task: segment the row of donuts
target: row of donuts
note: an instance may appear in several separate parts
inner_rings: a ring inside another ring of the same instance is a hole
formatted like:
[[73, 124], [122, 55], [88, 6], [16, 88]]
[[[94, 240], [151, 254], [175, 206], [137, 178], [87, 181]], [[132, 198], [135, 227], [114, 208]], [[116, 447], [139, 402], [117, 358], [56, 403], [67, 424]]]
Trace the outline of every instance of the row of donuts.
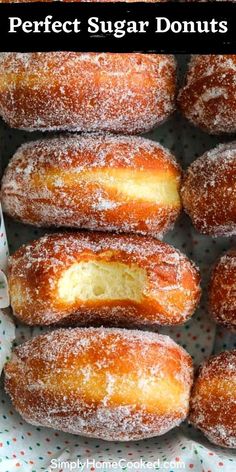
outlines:
[[200, 233], [214, 237], [223, 236], [232, 236], [236, 234], [236, 141], [220, 145], [199, 157], [190, 165], [182, 179], [182, 172], [173, 155], [165, 148], [156, 142], [140, 137], [93, 133], [80, 135], [68, 134], [27, 143], [20, 147], [10, 161], [3, 176], [1, 194], [3, 211], [10, 216], [24, 223], [41, 227], [63, 227], [142, 234], [161, 238], [174, 224], [183, 207], [190, 217], [195, 227]]
[[[87, 325], [91, 324], [131, 327], [153, 327], [162, 325], [179, 325], [185, 323], [194, 313], [200, 298], [200, 279], [198, 270], [183, 254], [167, 244], [151, 238], [126, 235], [105, 235], [89, 232], [91, 233], [61, 233], [45, 236], [21, 248], [10, 258], [8, 275], [12, 309], [15, 316], [24, 323], [31, 325]], [[208, 292], [208, 302], [209, 312], [217, 323], [231, 329], [236, 327], [235, 304], [236, 252], [233, 248], [222, 256], [213, 268]]]
[[[176, 249], [149, 236], [161, 236], [173, 223], [181, 208], [179, 193], [181, 172], [171, 154], [159, 145], [143, 138], [103, 135], [54, 137], [23, 146], [10, 163], [3, 180], [2, 195], [4, 209], [12, 216], [30, 224], [90, 228], [90, 233], [63, 233], [48, 235], [19, 249], [9, 260], [9, 286], [13, 310], [20, 319], [30, 324], [61, 325], [85, 324], [135, 327], [182, 323], [194, 312], [200, 296], [199, 274], [195, 266]], [[132, 440], [163, 434], [184, 420], [188, 413], [193, 374], [191, 357], [167, 336], [147, 332], [104, 327], [57, 330], [33, 339], [18, 347], [5, 369], [5, 386], [17, 410], [30, 423], [109, 440]], [[60, 74], [51, 76], [51, 62], [45, 69], [37, 70], [29, 65], [27, 76], [21, 75], [12, 66], [9, 77], [13, 85], [8, 96], [9, 111], [13, 118], [19, 113], [11, 106], [17, 100], [25, 121], [33, 117], [34, 129], [57, 129], [64, 112], [68, 123], [70, 110], [75, 124], [79, 112], [70, 108], [72, 103], [87, 94], [88, 102], [80, 102], [82, 131], [101, 130], [101, 115], [104, 110], [108, 126], [130, 126], [134, 106], [138, 114], [137, 93], [144, 95], [140, 105], [141, 114], [129, 132], [140, 131], [149, 108], [154, 110], [152, 96], [160, 96], [154, 86], [148, 98], [147, 90], [155, 82], [151, 72], [143, 76], [143, 54], [139, 59], [136, 71], [127, 64], [128, 75], [124, 81], [125, 101], [119, 95], [115, 103], [113, 87], [122, 81], [122, 74], [110, 64], [100, 67], [105, 55], [97, 55], [99, 73], [94, 73], [93, 65], [86, 71], [87, 77], [78, 95], [76, 89], [78, 76], [74, 78], [75, 95], [71, 97], [72, 81], [66, 90], [66, 80], [62, 85]], [[231, 387], [236, 377], [234, 352], [225, 353], [224, 376], [219, 378], [222, 358], [208, 361], [195, 384], [191, 400], [190, 421], [204, 431], [213, 442], [230, 447], [236, 447], [234, 392]], [[146, 234], [145, 236], [95, 233], [94, 229]], [[72, 65], [59, 62], [65, 79]], [[159, 117], [167, 112], [168, 102], [162, 93], [163, 103]], [[52, 109], [50, 99], [55, 91], [60, 94]], [[63, 105], [60, 109], [60, 96], [63, 101], [68, 94], [69, 109]], [[45, 126], [44, 115], [48, 124], [57, 111], [56, 122]], [[168, 78], [168, 68], [164, 67], [162, 80]], [[216, 407], [221, 417], [215, 418]], [[123, 107], [132, 98], [128, 108]], [[210, 415], [209, 406], [215, 406]]]
[[[159, 125], [168, 118], [175, 108], [176, 86], [176, 64], [173, 56], [167, 55], [131, 53], [126, 54], [106, 53], [52, 52], [48, 53], [0, 53], [0, 114], [11, 127], [32, 131], [36, 130], [101, 131], [130, 134], [145, 132]], [[185, 83], [179, 93], [177, 102], [180, 110], [193, 124], [212, 134], [236, 133], [236, 94], [235, 75], [236, 55], [195, 55], [190, 61]]]
[[193, 383], [193, 373], [192, 360], [188, 353], [166, 335], [144, 331], [90, 327], [60, 329], [35, 337], [16, 348], [12, 357], [5, 367], [5, 387], [16, 409], [26, 421], [34, 425], [48, 427], [76, 434], [112, 441], [124, 441], [137, 440], [161, 435], [178, 425], [188, 416], [190, 423], [197, 427], [215, 444], [236, 449], [236, 411], [235, 407], [236, 395], [235, 391], [236, 375], [236, 349], [212, 356], [202, 364]]

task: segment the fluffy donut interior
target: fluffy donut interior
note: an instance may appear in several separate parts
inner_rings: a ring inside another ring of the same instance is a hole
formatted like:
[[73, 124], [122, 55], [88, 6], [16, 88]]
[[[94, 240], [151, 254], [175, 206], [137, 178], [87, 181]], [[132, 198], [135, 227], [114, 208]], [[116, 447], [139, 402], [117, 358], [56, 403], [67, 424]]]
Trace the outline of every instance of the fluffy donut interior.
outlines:
[[83, 261], [78, 263], [74, 263], [70, 268], [65, 271], [58, 281], [58, 294], [61, 299], [68, 303], [72, 303], [77, 300], [87, 301], [90, 300], [130, 300], [138, 302], [142, 299], [147, 283], [147, 278], [146, 271], [134, 264], [128, 265], [118, 262]]
[[72, 391], [83, 397], [89, 402], [95, 403], [99, 404], [101, 402], [112, 407], [119, 405], [142, 405], [148, 412], [155, 412], [158, 410], [159, 414], [170, 413], [174, 413], [179, 408], [184, 408], [188, 397], [188, 393], [179, 382], [174, 379], [166, 372], [164, 378], [142, 372], [144, 371], [127, 374], [110, 373], [106, 371], [102, 372], [101, 369], [97, 369], [89, 363], [83, 367], [81, 365], [72, 372], [62, 371], [55, 374], [48, 375], [42, 380], [44, 385], [52, 392], [56, 391], [60, 384], [61, 394], [67, 395]]
[[67, 172], [62, 172], [55, 170], [48, 170], [46, 175], [40, 176], [35, 176], [34, 181], [35, 186], [46, 186], [52, 189], [65, 186], [69, 189], [73, 186], [77, 185], [79, 186], [91, 184], [98, 185], [106, 189], [114, 191], [129, 200], [143, 200], [160, 204], [171, 205], [180, 205], [180, 198], [178, 190], [179, 184], [179, 179], [175, 174], [170, 172], [145, 171], [141, 171], [125, 169], [100, 169], [78, 172], [73, 171]]

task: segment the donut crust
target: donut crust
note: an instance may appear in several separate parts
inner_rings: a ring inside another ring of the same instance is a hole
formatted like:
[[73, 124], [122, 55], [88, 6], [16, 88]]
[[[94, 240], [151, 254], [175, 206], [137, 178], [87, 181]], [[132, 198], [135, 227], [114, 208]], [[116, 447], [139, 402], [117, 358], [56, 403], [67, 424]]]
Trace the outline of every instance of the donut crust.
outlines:
[[0, 53], [0, 113], [9, 126], [30, 131], [41, 130], [60, 130], [89, 132], [96, 131], [105, 131], [128, 134], [134, 134], [148, 131], [165, 121], [174, 110], [175, 106], [176, 74], [176, 63], [173, 56], [167, 55], [131, 53], [89, 53], [61, 52], [31, 53]]
[[235, 77], [236, 55], [195, 55], [190, 61], [186, 78], [186, 83], [179, 92], [178, 101], [178, 106], [186, 118], [192, 123], [208, 133], [215, 135], [225, 133], [231, 134], [236, 132], [236, 86]]
[[181, 423], [185, 418], [188, 412], [190, 390], [192, 383], [192, 359], [184, 350], [168, 337], [154, 333], [127, 330], [96, 328], [76, 328], [74, 329], [62, 329], [36, 337], [16, 348], [12, 357], [5, 367], [5, 387], [16, 409], [26, 421], [34, 425], [50, 427], [75, 434], [107, 440], [127, 441], [146, 438], [163, 434]]
[[202, 431], [211, 442], [219, 446], [232, 448], [236, 448], [236, 411], [235, 407], [236, 397], [236, 350], [233, 350], [220, 353], [211, 357], [200, 367], [198, 375], [194, 384], [190, 402], [190, 412], [189, 419], [191, 423]]
[[236, 141], [229, 143], [220, 145], [206, 153], [191, 164], [186, 172], [181, 190], [182, 199], [184, 208], [190, 217], [196, 229], [203, 234], [210, 235], [214, 237], [223, 236], [232, 236], [236, 234]]
[[199, 272], [187, 257], [168, 244], [150, 238], [127, 235], [103, 235], [99, 233], [63, 233], [47, 235], [21, 248], [9, 259], [8, 277], [11, 303], [14, 315], [28, 325], [100, 325], [132, 327], [183, 324], [193, 313], [200, 298]]
[[181, 170], [172, 154], [159, 144], [140, 137], [131, 137], [97, 134], [79, 136], [75, 135], [67, 135], [28, 143], [20, 147], [10, 162], [3, 177], [1, 194], [3, 211], [20, 221], [36, 226], [53, 227], [71, 227], [105, 231], [130, 232], [150, 235], [161, 238], [165, 232], [172, 227], [181, 210], [180, 190]]
[[216, 323], [226, 327], [227, 328], [234, 330], [236, 329], [236, 293], [235, 289], [236, 285], [236, 249], [231, 249], [224, 254], [217, 262], [212, 271], [208, 294], [209, 294], [208, 303], [209, 311]]

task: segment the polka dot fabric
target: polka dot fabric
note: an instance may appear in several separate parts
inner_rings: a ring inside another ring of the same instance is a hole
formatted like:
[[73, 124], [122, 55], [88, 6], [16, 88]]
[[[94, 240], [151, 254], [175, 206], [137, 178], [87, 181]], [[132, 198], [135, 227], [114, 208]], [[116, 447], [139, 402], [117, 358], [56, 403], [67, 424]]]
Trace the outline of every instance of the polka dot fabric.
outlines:
[[5, 363], [9, 358], [11, 351], [12, 343], [15, 338], [15, 327], [13, 322], [9, 314], [10, 309], [3, 309], [9, 306], [9, 298], [8, 294], [7, 281], [4, 272], [6, 268], [7, 260], [9, 254], [4, 223], [2, 213], [0, 207], [0, 309], [0, 375]]
[[[161, 438], [129, 443], [111, 443], [74, 436], [43, 428], [37, 428], [26, 424], [14, 410], [2, 387], [0, 394], [0, 472], [18, 472], [63, 471], [69, 470], [63, 467], [52, 468], [51, 458], [63, 461], [77, 461], [76, 471], [102, 471], [109, 470], [92, 462], [118, 462], [111, 470], [132, 470], [130, 463], [136, 464], [136, 470], [145, 471], [151, 470], [147, 463], [153, 463], [153, 470], [166, 470], [170, 472], [180, 470], [199, 472], [234, 472], [236, 468], [236, 453], [213, 446], [200, 434], [187, 424]], [[193, 259], [200, 268], [202, 277], [203, 295], [199, 308], [192, 319], [182, 327], [160, 329], [161, 332], [168, 334], [192, 354], [196, 366], [213, 352], [236, 347], [236, 337], [223, 330], [216, 330], [214, 323], [209, 319], [206, 306], [206, 287], [208, 282], [210, 268], [216, 257], [235, 243], [232, 239], [221, 238], [216, 240], [197, 234], [194, 230], [188, 217], [182, 214], [174, 229], [165, 239]], [[184, 169], [198, 156], [218, 143], [228, 139], [209, 136], [193, 127], [177, 114], [164, 125], [148, 134], [147, 137], [159, 142], [169, 148], [177, 157]], [[3, 169], [19, 144], [43, 136], [39, 133], [27, 133], [11, 130], [1, 123], [0, 132], [0, 148]], [[23, 243], [39, 237], [44, 231], [25, 226], [6, 218], [6, 226], [10, 253]], [[35, 329], [16, 324], [16, 345], [43, 331], [39, 328]], [[9, 329], [2, 328], [0, 322], [0, 337], [1, 345], [5, 345]], [[180, 79], [186, 66], [186, 58], [178, 56]], [[142, 466], [137, 469], [137, 461], [142, 461]], [[168, 460], [169, 466], [161, 465]], [[86, 460], [90, 462], [83, 467]], [[119, 463], [120, 458], [124, 461]]]

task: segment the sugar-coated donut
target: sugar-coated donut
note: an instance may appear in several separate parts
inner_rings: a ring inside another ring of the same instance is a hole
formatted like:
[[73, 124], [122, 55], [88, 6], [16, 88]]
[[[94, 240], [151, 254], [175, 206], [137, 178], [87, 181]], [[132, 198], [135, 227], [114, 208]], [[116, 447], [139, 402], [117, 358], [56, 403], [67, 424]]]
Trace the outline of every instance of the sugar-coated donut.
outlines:
[[4, 211], [18, 220], [38, 226], [73, 227], [107, 231], [134, 232], [160, 237], [173, 225], [181, 209], [179, 190], [181, 177], [181, 170], [170, 152], [157, 143], [140, 137], [131, 137], [93, 134], [82, 136], [70, 135], [28, 143], [18, 150], [7, 168], [2, 185], [2, 203]]
[[186, 173], [181, 191], [184, 208], [191, 218], [193, 223], [197, 230], [204, 234], [215, 236], [231, 236], [236, 234], [236, 141], [234, 142], [220, 145], [206, 153], [191, 164]]
[[195, 125], [212, 134], [231, 133], [236, 133], [236, 55], [197, 55], [192, 57], [189, 66], [185, 84], [179, 93], [178, 102], [180, 108], [184, 115]]
[[236, 329], [236, 249], [231, 249], [223, 255], [221, 257], [214, 267], [211, 276], [209, 288], [209, 310], [212, 316], [217, 323], [231, 329]]
[[235, 406], [236, 402], [236, 350], [227, 351], [211, 357], [201, 366], [193, 388], [190, 404], [190, 412], [189, 419], [191, 423], [202, 431], [212, 443], [225, 447], [236, 448], [236, 410]]
[[174, 57], [170, 55], [130, 53], [87, 53], [61, 52], [41, 53], [0, 53], [0, 113], [5, 121], [12, 127], [31, 131], [36, 130], [110, 131], [121, 133], [135, 133], [144, 132], [163, 122], [173, 111], [175, 106], [175, 75], [176, 65]]
[[21, 320], [30, 325], [48, 325], [52, 324], [77, 325], [101, 324], [114, 326], [171, 325], [184, 323], [192, 314], [198, 302], [200, 294], [198, 271], [192, 263], [176, 249], [167, 244], [150, 238], [127, 235], [121, 236], [98, 233], [63, 233], [45, 236], [21, 248], [10, 258], [8, 275], [11, 303], [14, 314]]
[[184, 420], [188, 412], [190, 390], [192, 383], [192, 363], [191, 358], [184, 349], [179, 346], [167, 336], [139, 331], [99, 328], [77, 328], [73, 329], [62, 329], [36, 337], [15, 349], [12, 358], [5, 368], [5, 387], [11, 398], [16, 409], [26, 421], [35, 425], [45, 426], [76, 434], [108, 440], [127, 441], [161, 435], [178, 425]]

